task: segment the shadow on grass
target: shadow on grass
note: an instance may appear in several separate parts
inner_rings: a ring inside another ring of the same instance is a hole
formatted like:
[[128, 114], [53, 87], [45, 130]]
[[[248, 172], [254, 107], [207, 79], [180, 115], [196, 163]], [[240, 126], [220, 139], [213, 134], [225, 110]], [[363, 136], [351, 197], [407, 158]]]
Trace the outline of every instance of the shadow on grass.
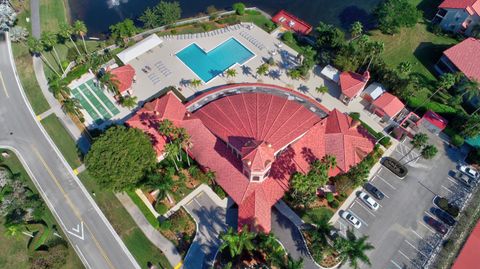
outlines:
[[415, 50], [413, 54], [422, 65], [424, 65], [427, 70], [434, 75], [436, 75], [434, 68], [435, 63], [438, 61], [444, 51], [452, 45], [440, 44], [435, 44], [431, 42], [421, 42]]

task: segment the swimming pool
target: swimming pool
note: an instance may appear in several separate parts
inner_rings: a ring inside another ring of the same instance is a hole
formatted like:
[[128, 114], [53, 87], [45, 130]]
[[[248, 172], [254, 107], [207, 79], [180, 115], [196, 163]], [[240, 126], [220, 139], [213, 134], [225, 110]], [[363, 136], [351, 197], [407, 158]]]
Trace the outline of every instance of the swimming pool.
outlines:
[[206, 83], [233, 65], [237, 63], [241, 65], [256, 55], [253, 53], [234, 38], [231, 38], [222, 43], [212, 50], [208, 52], [206, 52], [195, 43], [193, 43], [176, 54], [177, 57], [186, 65], [199, 77]]

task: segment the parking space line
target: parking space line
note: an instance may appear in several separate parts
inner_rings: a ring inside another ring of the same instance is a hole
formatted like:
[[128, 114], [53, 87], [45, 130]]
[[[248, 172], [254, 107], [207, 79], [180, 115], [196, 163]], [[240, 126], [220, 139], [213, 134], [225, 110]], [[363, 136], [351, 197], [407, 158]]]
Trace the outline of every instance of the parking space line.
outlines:
[[374, 217], [376, 217], [371, 211], [371, 210], [366, 207], [366, 206], [362, 204], [364, 202], [360, 203], [356, 203], [358, 204], [365, 210]]
[[417, 222], [419, 223], [429, 230], [433, 233], [436, 233], [433, 229], [427, 226], [427, 225], [420, 221]]
[[426, 211], [424, 211], [425, 214], [432, 218], [435, 218], [430, 212]]
[[421, 236], [415, 231], [414, 230], [410, 228], [411, 231], [426, 243], [433, 248], [434, 246], [431, 244]]
[[399, 253], [409, 261], [410, 261], [411, 264], [415, 266], [413, 267], [419, 268], [419, 266], [411, 259], [405, 254], [400, 250], [398, 250]]
[[402, 267], [397, 264], [397, 263], [392, 260], [390, 260], [392, 264], [393, 263], [397, 268], [402, 269]]
[[425, 254], [412, 244], [407, 240], [405, 239], [404, 241], [408, 244], [418, 252], [423, 255], [423, 256], [427, 258], [427, 255]]
[[355, 216], [356, 217], [367, 226], [368, 226], [367, 222], [366, 222], [361, 218], [357, 215], [352, 212], [353, 216], [354, 214]]
[[349, 209], [350, 209], [355, 205], [353, 204], [357, 204], [356, 203], [355, 199], [351, 205], [350, 205]]
[[447, 176], [447, 179], [457, 185], [459, 184], [459, 182], [453, 178], [449, 176]]
[[455, 193], [453, 191], [446, 187], [442, 185], [440, 186], [449, 192], [451, 193]]
[[378, 175], [375, 176], [377, 177], [384, 182], [393, 189], [396, 190], [396, 188], [392, 185], [389, 183], [384, 179]]
[[386, 194], [384, 192], [384, 195], [385, 197], [390, 199], [390, 197]]

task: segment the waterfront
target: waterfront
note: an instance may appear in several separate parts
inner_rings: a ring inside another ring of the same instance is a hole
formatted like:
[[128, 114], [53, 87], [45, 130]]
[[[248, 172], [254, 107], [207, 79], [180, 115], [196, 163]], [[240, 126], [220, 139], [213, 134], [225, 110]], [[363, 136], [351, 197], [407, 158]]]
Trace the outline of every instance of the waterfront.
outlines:
[[[357, 20], [361, 21], [368, 26], [372, 20], [372, 11], [381, 0], [346, 0], [342, 1], [322, 0], [255, 0], [244, 2], [249, 6], [255, 6], [271, 14], [273, 14], [281, 9], [285, 9], [290, 12], [315, 26], [321, 21], [333, 24], [341, 27], [347, 30], [351, 23]], [[127, 18], [137, 18], [149, 6], [154, 6], [160, 0], [68, 0], [70, 6], [71, 16], [73, 20], [79, 19], [85, 21], [89, 31], [89, 35], [97, 35], [108, 31], [108, 26]], [[238, 2], [238, 0], [205, 0], [201, 1], [185, 0], [179, 0], [182, 10], [182, 17], [191, 17], [205, 11], [207, 6], [214, 5], [219, 9], [226, 8], [230, 8], [233, 3]]]

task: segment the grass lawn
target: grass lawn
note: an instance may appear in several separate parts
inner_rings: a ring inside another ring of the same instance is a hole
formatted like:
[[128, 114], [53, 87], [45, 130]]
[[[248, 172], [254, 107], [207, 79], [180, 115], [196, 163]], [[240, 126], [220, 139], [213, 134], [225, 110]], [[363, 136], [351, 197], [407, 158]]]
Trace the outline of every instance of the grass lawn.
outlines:
[[41, 121], [42, 124], [65, 158], [69, 164], [73, 169], [78, 168], [81, 164], [77, 147], [76, 148], [76, 143], [62, 124], [55, 114], [52, 114], [47, 117]]
[[68, 21], [65, 0], [40, 0], [40, 16], [41, 30], [46, 32], [46, 30], [55, 32], [58, 31], [60, 24]]
[[304, 221], [308, 223], [313, 223], [313, 220], [316, 219], [320, 219], [324, 217], [328, 219], [329, 219], [333, 216], [334, 212], [330, 209], [326, 207], [319, 207], [317, 208], [309, 209], [301, 216]]
[[78, 175], [88, 190], [95, 193], [94, 199], [123, 241], [142, 268], [146, 268], [148, 262], [151, 262], [156, 265], [160, 264], [164, 268], [171, 268], [171, 267], [168, 261], [161, 251], [153, 245], [138, 227], [134, 221], [115, 196], [112, 191], [102, 190], [93, 179], [89, 175], [87, 170]]
[[392, 67], [396, 67], [400, 62], [407, 61], [413, 64], [412, 72], [418, 73], [430, 80], [435, 80], [433, 67], [440, 57], [443, 51], [454, 44], [459, 43], [455, 39], [448, 37], [435, 35], [427, 30], [427, 24], [422, 22], [411, 28], [405, 28], [401, 29], [400, 33], [393, 35], [385, 35], [376, 30], [371, 32], [372, 39], [381, 41], [385, 43], [385, 50], [382, 56], [385, 62]]
[[[2, 220], [0, 224], [0, 242], [3, 242], [0, 245], [0, 268], [30, 268], [29, 258], [27, 246], [28, 240], [29, 238], [23, 235], [20, 235], [16, 237], [7, 236], [5, 233], [5, 228]], [[3, 160], [1, 164], [8, 166], [13, 174], [19, 174], [21, 178], [26, 179], [25, 182], [34, 193], [37, 193], [35, 186], [31, 180], [20, 162], [14, 153], [9, 151], [10, 157]], [[68, 251], [67, 262], [61, 269], [72, 269], [83, 268], [83, 265], [72, 247], [69, 244]], [[50, 211], [47, 210], [43, 218], [48, 224], [50, 226], [55, 223], [58, 228], [58, 226]]]
[[142, 200], [135, 192], [136, 191], [127, 191], [127, 193], [132, 200], [140, 210], [146, 218], [151, 225], [155, 228], [158, 228], [159, 226], [159, 222], [145, 204]]

